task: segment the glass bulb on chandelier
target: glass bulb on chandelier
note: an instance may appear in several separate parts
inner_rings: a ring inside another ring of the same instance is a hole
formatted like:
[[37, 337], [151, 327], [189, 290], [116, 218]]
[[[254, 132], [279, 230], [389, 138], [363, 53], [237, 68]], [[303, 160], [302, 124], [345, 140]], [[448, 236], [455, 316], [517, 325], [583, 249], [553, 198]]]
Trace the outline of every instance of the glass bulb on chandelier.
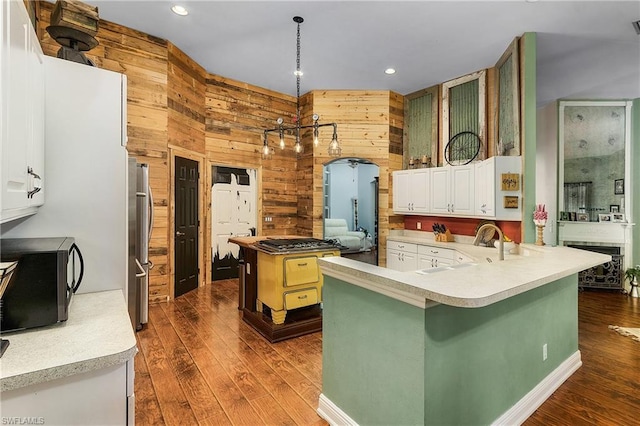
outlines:
[[333, 126], [333, 136], [328, 151], [329, 155], [336, 157], [341, 156], [341, 148], [339, 145], [337, 134], [337, 123], [318, 124], [319, 117], [316, 113], [312, 115], [313, 124], [307, 125], [301, 125], [300, 90], [300, 78], [303, 74], [300, 65], [300, 24], [305, 21], [302, 17], [296, 16], [292, 19], [297, 25], [297, 40], [296, 63], [296, 69], [294, 73], [296, 77], [296, 111], [294, 119], [295, 126], [283, 126], [284, 120], [278, 117], [276, 128], [264, 130], [263, 157], [268, 158], [274, 151], [268, 147], [268, 133], [277, 131], [279, 135], [279, 145], [280, 149], [285, 149], [285, 141], [284, 137], [285, 133], [289, 135], [295, 134], [294, 151], [298, 154], [302, 153], [304, 149], [301, 139], [300, 129], [313, 128], [313, 147], [319, 146], [319, 127], [329, 126]]

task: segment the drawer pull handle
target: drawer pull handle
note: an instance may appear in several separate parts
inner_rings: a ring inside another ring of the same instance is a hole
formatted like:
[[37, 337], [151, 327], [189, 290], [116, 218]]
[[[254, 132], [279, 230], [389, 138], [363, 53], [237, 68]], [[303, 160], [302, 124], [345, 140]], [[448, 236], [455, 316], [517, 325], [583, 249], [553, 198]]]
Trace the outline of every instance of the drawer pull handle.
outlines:
[[304, 296], [298, 296], [298, 299], [302, 299], [300, 300], [305, 299], [309, 296], [305, 295], [302, 295]]
[[301, 267], [307, 266], [308, 263], [304, 262], [306, 263], [299, 263], [298, 266]]

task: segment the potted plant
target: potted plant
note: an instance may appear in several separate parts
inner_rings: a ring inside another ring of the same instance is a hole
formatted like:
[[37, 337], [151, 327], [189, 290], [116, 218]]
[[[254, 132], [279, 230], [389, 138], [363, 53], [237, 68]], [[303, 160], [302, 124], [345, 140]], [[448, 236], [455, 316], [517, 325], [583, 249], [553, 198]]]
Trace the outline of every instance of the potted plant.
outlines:
[[625, 275], [625, 279], [629, 280], [631, 287], [629, 295], [633, 297], [640, 297], [638, 290], [638, 281], [640, 277], [640, 265], [636, 265], [635, 267], [631, 267], [626, 270], [624, 274]]

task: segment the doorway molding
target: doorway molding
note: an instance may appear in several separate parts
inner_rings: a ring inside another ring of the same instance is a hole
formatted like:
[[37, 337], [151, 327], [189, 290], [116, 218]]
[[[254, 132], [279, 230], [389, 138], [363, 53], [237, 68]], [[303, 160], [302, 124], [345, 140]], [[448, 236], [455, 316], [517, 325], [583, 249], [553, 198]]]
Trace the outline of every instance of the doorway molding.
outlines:
[[350, 156], [333, 159], [322, 164], [322, 212], [321, 216], [322, 224], [322, 239], [325, 235], [324, 222], [326, 217], [328, 196], [327, 198], [327, 190], [330, 184], [327, 181], [327, 171], [330, 166], [335, 164], [356, 163], [356, 166], [361, 164], [375, 166], [377, 169], [377, 178], [372, 182], [374, 185], [374, 198], [373, 203], [374, 207], [373, 216], [374, 225], [373, 230], [369, 229], [374, 238], [373, 244], [376, 254], [376, 263], [380, 262], [379, 261], [380, 235], [380, 211], [381, 209], [379, 197], [379, 181], [382, 167], [371, 159], [355, 156]]
[[[173, 248], [175, 244], [175, 163], [176, 156], [198, 162], [199, 183], [198, 181], [198, 216], [199, 220], [198, 231], [198, 249], [199, 253], [203, 253], [204, 243], [204, 230], [207, 219], [204, 208], [206, 201], [206, 191], [204, 191], [204, 183], [210, 180], [206, 168], [202, 168], [205, 161], [205, 155], [174, 146], [169, 146], [169, 165], [170, 169], [169, 184], [169, 210], [168, 248], [169, 284], [169, 291], [168, 300], [173, 299], [175, 294], [175, 253]], [[207, 272], [204, 266], [204, 256], [199, 255], [198, 260], [199, 276], [198, 287], [204, 286], [210, 276]]]

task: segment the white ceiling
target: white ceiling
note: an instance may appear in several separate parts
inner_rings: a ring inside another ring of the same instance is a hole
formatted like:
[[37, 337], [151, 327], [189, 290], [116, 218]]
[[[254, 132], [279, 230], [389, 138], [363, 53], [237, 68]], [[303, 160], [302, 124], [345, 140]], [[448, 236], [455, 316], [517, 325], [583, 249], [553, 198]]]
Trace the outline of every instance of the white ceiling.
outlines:
[[[281, 92], [295, 95], [295, 70], [296, 25], [292, 19], [296, 14], [306, 19], [301, 28], [301, 67], [304, 73], [301, 84], [301, 93], [324, 89], [355, 89], [392, 90], [404, 95], [494, 65], [512, 40], [526, 32], [537, 32], [537, 102], [539, 107], [559, 98], [582, 99], [623, 99], [640, 98], [640, 38], [631, 23], [640, 19], [640, 1], [449, 1], [176, 1], [190, 10], [189, 16], [181, 17], [170, 12], [170, 1], [87, 1], [98, 7], [101, 18], [171, 41], [211, 73]], [[389, 77], [382, 72], [388, 67], [394, 67], [398, 73]]]

